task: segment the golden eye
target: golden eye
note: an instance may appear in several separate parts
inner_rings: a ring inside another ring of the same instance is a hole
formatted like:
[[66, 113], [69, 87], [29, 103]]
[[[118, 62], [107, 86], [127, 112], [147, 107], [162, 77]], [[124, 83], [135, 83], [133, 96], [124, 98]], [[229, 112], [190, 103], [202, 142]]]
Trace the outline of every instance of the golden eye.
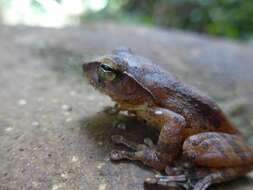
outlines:
[[98, 72], [99, 78], [105, 81], [111, 81], [115, 79], [117, 75], [114, 69], [110, 68], [112, 67], [106, 64], [100, 64], [98, 70]]

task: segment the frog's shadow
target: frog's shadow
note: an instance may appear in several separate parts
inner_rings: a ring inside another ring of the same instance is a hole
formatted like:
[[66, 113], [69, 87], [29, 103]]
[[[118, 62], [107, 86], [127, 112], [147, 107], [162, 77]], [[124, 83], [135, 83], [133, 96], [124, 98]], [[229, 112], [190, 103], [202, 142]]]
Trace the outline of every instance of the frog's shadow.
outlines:
[[111, 150], [116, 149], [124, 149], [124, 147], [114, 144], [111, 140], [111, 135], [122, 135], [127, 139], [137, 143], [143, 143], [144, 138], [150, 137], [155, 143], [158, 137], [158, 132], [151, 128], [146, 126], [145, 123], [139, 121], [132, 117], [120, 114], [110, 114], [104, 111], [101, 111], [94, 115], [87, 118], [84, 118], [80, 121], [81, 125], [81, 133], [87, 135], [89, 139], [91, 139], [100, 151], [100, 153], [108, 154]]
[[[158, 137], [158, 132], [132, 117], [130, 117], [123, 115], [115, 115], [109, 114], [104, 111], [100, 112], [87, 118], [83, 118], [80, 122], [81, 126], [81, 134], [86, 135], [94, 142], [94, 144], [99, 151], [102, 157], [108, 157], [111, 150], [115, 149], [119, 149], [121, 150], [126, 148], [113, 144], [111, 140], [111, 135], [121, 135], [130, 140], [139, 143], [143, 143], [144, 138], [150, 137], [155, 143]], [[214, 189], [225, 190], [231, 190], [241, 189], [245, 187], [246, 190], [248, 186], [253, 186], [253, 179], [248, 177], [243, 177], [233, 181], [213, 186], [210, 190]], [[152, 171], [151, 169], [138, 162], [122, 161], [130, 164], [134, 164], [144, 169]], [[157, 186], [143, 186], [147, 190], [157, 189]], [[116, 125], [121, 124], [126, 126], [126, 130], [124, 130]], [[169, 189], [167, 188], [159, 187], [159, 189]]]

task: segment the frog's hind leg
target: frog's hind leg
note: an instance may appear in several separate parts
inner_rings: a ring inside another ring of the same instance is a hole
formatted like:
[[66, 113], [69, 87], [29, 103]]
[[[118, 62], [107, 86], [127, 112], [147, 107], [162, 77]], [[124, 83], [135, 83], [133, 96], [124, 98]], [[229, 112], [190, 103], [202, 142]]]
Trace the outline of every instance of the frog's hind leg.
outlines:
[[188, 170], [184, 171], [186, 173], [178, 175], [160, 176], [155, 176], [151, 178], [147, 178], [144, 183], [151, 184], [155, 184], [170, 187], [175, 186], [176, 183], [178, 187], [182, 187], [185, 189], [201, 190], [205, 190], [210, 186], [214, 184], [220, 183], [234, 179], [243, 175], [249, 171], [249, 167], [243, 166], [245, 167], [227, 168], [222, 169], [200, 168], [192, 168]]
[[[232, 180], [239, 177], [244, 175], [253, 169], [253, 152], [252, 148], [245, 143], [242, 138], [237, 136], [223, 133], [209, 132], [194, 135], [187, 138], [183, 144], [183, 158], [187, 160], [195, 166], [191, 168], [185, 168], [184, 176], [185, 174], [190, 183], [188, 183], [189, 187], [185, 186], [186, 190], [192, 188], [195, 190], [206, 190], [210, 185]], [[165, 185], [167, 184], [162, 182], [166, 179], [167, 176], [157, 177], [154, 181], [158, 184]], [[173, 176], [179, 175], [167, 172], [168, 176], [167, 177], [169, 179], [173, 179]]]
[[185, 187], [183, 188], [188, 189], [187, 183], [187, 176], [183, 175], [167, 176], [156, 175], [156, 176], [150, 178], [146, 178], [145, 183], [145, 184], [154, 185], [159, 185], [168, 187], [172, 188], [172, 187], [176, 188], [181, 187]]
[[[194, 190], [204, 190], [212, 184], [219, 183], [231, 180], [240, 177], [244, 175], [253, 169], [253, 152], [252, 148], [247, 145], [242, 138], [237, 136], [223, 133], [207, 132], [194, 135], [185, 140], [183, 147], [183, 154], [186, 159], [197, 166], [199, 168], [195, 174], [192, 175], [200, 179], [194, 186]], [[192, 176], [189, 177], [192, 178]]]
[[[210, 186], [214, 184], [220, 183], [228, 181], [235, 179], [244, 175], [253, 169], [253, 167], [251, 166], [239, 166], [237, 167], [232, 168], [216, 169], [206, 169], [204, 168], [199, 170], [200, 174], [197, 174], [196, 177], [201, 179], [198, 180], [193, 187], [194, 190], [205, 190]], [[203, 178], [203, 174], [205, 175]]]
[[198, 166], [206, 167], [211, 168], [228, 168], [249, 165], [253, 165], [253, 148], [246, 144], [242, 138], [235, 135], [227, 134], [223, 133], [209, 132], [205, 132], [191, 136], [184, 141], [183, 146], [183, 154], [186, 159], [192, 163]]

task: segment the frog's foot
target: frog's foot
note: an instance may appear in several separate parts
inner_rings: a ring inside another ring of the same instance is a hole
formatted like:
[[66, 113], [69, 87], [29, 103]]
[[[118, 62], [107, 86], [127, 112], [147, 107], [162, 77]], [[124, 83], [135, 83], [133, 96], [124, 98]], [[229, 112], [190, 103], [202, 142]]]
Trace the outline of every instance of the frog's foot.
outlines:
[[184, 175], [163, 176], [156, 176], [149, 178], [148, 177], [145, 181], [146, 184], [159, 185], [167, 187], [180, 187], [187, 190], [191, 189], [194, 190], [205, 190], [211, 185], [217, 182], [218, 179], [221, 179], [216, 176], [212, 174], [210, 174], [203, 178], [198, 181], [194, 184], [190, 181], [192, 180], [190, 176]]
[[173, 187], [177, 189], [190, 189], [191, 185], [189, 182], [188, 175], [188, 173], [183, 166], [179, 165], [181, 166], [167, 166], [165, 170], [165, 171], [167, 175], [168, 176], [156, 175], [154, 177], [148, 178], [145, 180], [145, 184], [159, 185], [168, 187], [172, 188]]
[[213, 184], [215, 179], [219, 179], [213, 174], [211, 174], [207, 176], [197, 182], [194, 186], [194, 190], [206, 190], [209, 186]]
[[130, 149], [134, 151], [144, 150], [142, 149], [147, 148], [154, 148], [155, 146], [151, 139], [147, 138], [144, 139], [144, 144], [138, 144], [134, 142], [130, 141], [129, 141], [122, 136], [118, 135], [113, 135], [111, 138], [113, 143], [114, 142], [116, 144], [125, 146]]
[[[237, 174], [238, 176], [240, 175], [236, 172], [240, 170], [239, 168], [235, 169], [228, 169], [230, 168], [226, 169], [217, 170], [214, 172], [212, 172], [208, 171], [208, 169], [205, 171], [203, 171], [207, 173], [207, 174], [203, 177], [200, 178], [193, 186], [193, 190], [205, 190], [210, 186], [214, 184], [220, 183], [226, 181], [233, 179]], [[190, 178], [192, 177], [190, 176], [189, 176]], [[208, 174], [207, 172], [209, 172]]]
[[167, 164], [168, 160], [165, 158], [169, 157], [163, 153], [157, 152], [153, 143], [151, 139], [146, 139], [144, 140], [144, 144], [138, 144], [127, 140], [123, 137], [118, 135], [114, 135], [113, 137], [112, 135], [112, 141], [116, 144], [120, 144], [125, 146], [133, 150], [133, 152], [129, 151], [125, 151], [113, 150], [110, 155], [111, 159], [112, 160], [116, 161], [126, 159], [131, 160], [135, 160], [143, 162], [146, 165], [150, 166], [155, 169], [158, 170], [164, 170]]
[[148, 177], [145, 181], [145, 184], [154, 185], [159, 185], [168, 187], [172, 188], [178, 188], [183, 187], [184, 189], [188, 189], [190, 188], [187, 182], [187, 177], [184, 175], [166, 176], [156, 175], [156, 176], [149, 178]]
[[[191, 168], [190, 171], [185, 170], [184, 168], [182, 171], [180, 167], [178, 170], [171, 170], [171, 168], [166, 168], [166, 173], [169, 174], [168, 176], [155, 176], [151, 178], [146, 179], [145, 183], [150, 184], [155, 184], [170, 187], [176, 183], [178, 187], [181, 187], [187, 190], [191, 189], [194, 190], [207, 190], [211, 185], [231, 180], [240, 176], [249, 171], [248, 167], [242, 166], [244, 167], [228, 168], [221, 169], [199, 168]], [[174, 175], [175, 172], [175, 171], [180, 173]]]

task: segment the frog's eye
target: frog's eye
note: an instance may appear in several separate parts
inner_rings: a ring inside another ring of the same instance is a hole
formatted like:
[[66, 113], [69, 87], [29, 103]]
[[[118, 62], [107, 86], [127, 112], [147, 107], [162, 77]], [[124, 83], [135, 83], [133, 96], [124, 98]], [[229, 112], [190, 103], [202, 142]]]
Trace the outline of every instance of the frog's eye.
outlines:
[[114, 69], [110, 66], [106, 64], [100, 64], [98, 68], [98, 72], [99, 78], [105, 81], [111, 81], [115, 79], [117, 75], [117, 74]]

